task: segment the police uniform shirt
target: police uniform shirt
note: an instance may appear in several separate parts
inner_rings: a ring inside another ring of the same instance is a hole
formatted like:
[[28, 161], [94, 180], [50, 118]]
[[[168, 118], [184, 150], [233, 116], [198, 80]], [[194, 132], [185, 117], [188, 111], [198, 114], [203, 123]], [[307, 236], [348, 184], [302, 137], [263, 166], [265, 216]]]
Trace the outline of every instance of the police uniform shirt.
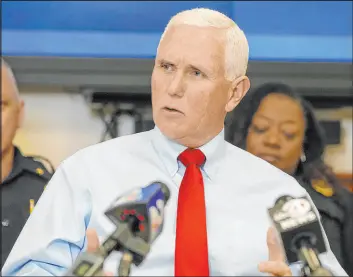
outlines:
[[48, 182], [51, 176], [51, 175], [41, 163], [32, 158], [23, 156], [18, 148], [15, 148], [14, 164], [11, 172], [1, 185], [2, 209], [2, 213], [1, 217], [2, 221], [2, 233], [1, 242], [2, 246], [1, 261], [3, 265], [13, 246], [28, 218], [32, 209], [42, 193], [45, 186]]

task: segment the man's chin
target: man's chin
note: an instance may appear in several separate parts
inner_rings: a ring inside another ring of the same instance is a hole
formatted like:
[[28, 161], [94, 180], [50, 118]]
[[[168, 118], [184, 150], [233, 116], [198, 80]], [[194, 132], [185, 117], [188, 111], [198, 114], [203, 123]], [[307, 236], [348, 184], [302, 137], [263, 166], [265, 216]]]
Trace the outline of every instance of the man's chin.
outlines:
[[164, 136], [173, 141], [181, 145], [183, 145], [187, 147], [194, 148], [200, 147], [200, 146], [204, 144], [198, 139], [193, 136], [192, 132], [188, 131], [189, 129], [185, 128], [185, 126], [173, 126], [173, 124], [167, 125], [169, 124], [159, 124], [161, 125], [156, 124], [157, 126]]
[[163, 134], [163, 135], [172, 140], [178, 140], [183, 138], [184, 137], [185, 137], [186, 130], [185, 126], [181, 126], [180, 124], [174, 124], [171, 122], [166, 122], [160, 123], [156, 122], [156, 125], [160, 130]]

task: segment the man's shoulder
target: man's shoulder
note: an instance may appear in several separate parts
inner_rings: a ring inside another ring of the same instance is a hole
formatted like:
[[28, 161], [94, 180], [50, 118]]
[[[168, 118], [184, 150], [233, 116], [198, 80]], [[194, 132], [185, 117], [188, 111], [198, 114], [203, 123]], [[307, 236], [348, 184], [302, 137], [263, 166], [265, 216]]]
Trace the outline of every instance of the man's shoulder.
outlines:
[[258, 157], [242, 149], [227, 142], [226, 145], [227, 150], [226, 152], [227, 154], [226, 158], [228, 163], [235, 164], [239, 165], [243, 170], [255, 173], [253, 172], [262, 173], [271, 173], [265, 175], [269, 176], [290, 177], [279, 169], [269, 163]]
[[39, 156], [30, 156], [24, 155], [17, 149], [14, 166], [10, 174], [7, 178], [4, 183], [9, 184], [13, 192], [23, 193], [23, 191], [30, 191], [32, 196], [34, 198], [40, 195], [52, 176], [52, 172], [48, 169], [46, 164], [44, 164], [43, 160], [47, 160], [46, 158]]
[[[21, 174], [25, 172], [30, 174], [45, 182], [47, 182], [52, 176], [52, 172], [53, 174], [54, 169], [51, 163], [47, 158], [37, 155], [23, 155], [18, 149], [18, 153], [16, 154], [15, 163], [17, 163], [14, 168], [18, 169], [18, 174]], [[48, 170], [48, 166], [49, 168], [51, 170]]]
[[115, 138], [102, 142], [89, 146], [79, 151], [80, 152], [108, 151], [112, 149], [113, 148], [115, 149], [126, 150], [130, 149], [143, 147], [144, 145], [148, 143], [150, 136], [151, 131], [145, 131], [147, 132], [133, 133], [135, 134], [126, 135]]
[[146, 131], [129, 135], [127, 135], [112, 139], [89, 146], [79, 150], [64, 161], [64, 163], [70, 163], [70, 161], [85, 160], [89, 160], [93, 159], [98, 161], [104, 159], [106, 160], [110, 157], [123, 157], [130, 154], [134, 152], [141, 152], [147, 149], [149, 145], [150, 141], [150, 131]]
[[262, 189], [269, 190], [272, 188], [276, 190], [281, 186], [286, 189], [289, 189], [300, 193], [305, 191], [299, 183], [291, 176], [276, 167], [256, 156], [242, 149], [227, 142], [226, 149], [227, 149], [226, 162], [229, 165], [234, 165], [233, 172], [237, 172], [237, 175], [242, 177], [241, 179], [249, 181], [248, 182], [249, 187], [251, 187], [262, 190]]
[[[50, 179], [52, 176], [53, 172], [50, 172], [45, 164], [47, 162], [46, 158], [45, 161], [42, 157], [38, 156], [26, 156], [28, 157], [24, 157], [29, 160], [29, 163], [31, 163], [33, 167], [35, 174], [45, 179]], [[52, 166], [51, 163], [50, 166]]]

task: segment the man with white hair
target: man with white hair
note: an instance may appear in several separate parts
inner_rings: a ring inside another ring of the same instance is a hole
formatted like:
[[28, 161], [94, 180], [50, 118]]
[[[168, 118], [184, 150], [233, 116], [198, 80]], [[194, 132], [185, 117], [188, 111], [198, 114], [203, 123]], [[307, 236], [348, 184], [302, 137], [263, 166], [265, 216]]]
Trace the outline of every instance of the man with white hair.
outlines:
[[[164, 230], [154, 243], [149, 254], [141, 265], [132, 269], [132, 275], [153, 276], [246, 276], [267, 273], [279, 276], [287, 276], [298, 273], [295, 265], [287, 265], [280, 245], [276, 239], [267, 216], [267, 208], [273, 205], [278, 197], [285, 194], [300, 196], [306, 193], [294, 179], [267, 163], [224, 141], [224, 121], [226, 114], [234, 109], [248, 91], [250, 84], [249, 79], [245, 76], [248, 62], [248, 45], [245, 35], [233, 21], [221, 13], [206, 9], [194, 9], [179, 13], [171, 19], [161, 39], [157, 52], [151, 81], [153, 116], [156, 127], [151, 131], [118, 138], [81, 150], [63, 162], [52, 179], [25, 227], [3, 269], [3, 275], [63, 275], [82, 251], [95, 249], [114, 229], [114, 225], [104, 216], [104, 212], [114, 199], [128, 190], [158, 180], [167, 184], [171, 192], [170, 200], [164, 212], [165, 217]], [[324, 264], [337, 275], [345, 274], [330, 251], [321, 257]], [[106, 261], [105, 270], [114, 272], [121, 257], [119, 252]]]

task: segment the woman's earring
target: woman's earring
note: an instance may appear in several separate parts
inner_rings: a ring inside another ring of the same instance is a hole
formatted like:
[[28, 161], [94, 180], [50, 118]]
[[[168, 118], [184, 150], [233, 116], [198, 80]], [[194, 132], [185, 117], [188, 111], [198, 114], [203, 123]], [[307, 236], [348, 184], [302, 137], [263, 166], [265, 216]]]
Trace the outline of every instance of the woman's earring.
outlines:
[[306, 160], [306, 156], [304, 152], [303, 152], [300, 158], [300, 159], [303, 164]]

